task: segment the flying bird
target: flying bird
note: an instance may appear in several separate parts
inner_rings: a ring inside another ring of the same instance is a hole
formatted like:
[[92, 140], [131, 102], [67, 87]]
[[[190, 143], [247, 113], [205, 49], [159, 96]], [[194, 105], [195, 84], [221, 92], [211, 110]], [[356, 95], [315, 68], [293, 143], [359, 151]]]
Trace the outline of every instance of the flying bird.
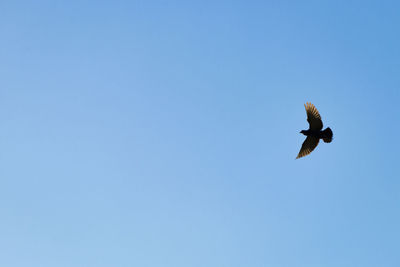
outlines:
[[332, 141], [333, 135], [332, 131], [329, 127], [322, 131], [323, 125], [320, 114], [313, 104], [308, 102], [304, 105], [306, 110], [307, 116], [307, 120], [309, 124], [309, 130], [302, 130], [300, 133], [304, 134], [307, 137], [303, 143], [301, 148], [296, 158], [297, 159], [305, 156], [309, 154], [316, 148], [321, 138], [325, 143], [329, 143]]

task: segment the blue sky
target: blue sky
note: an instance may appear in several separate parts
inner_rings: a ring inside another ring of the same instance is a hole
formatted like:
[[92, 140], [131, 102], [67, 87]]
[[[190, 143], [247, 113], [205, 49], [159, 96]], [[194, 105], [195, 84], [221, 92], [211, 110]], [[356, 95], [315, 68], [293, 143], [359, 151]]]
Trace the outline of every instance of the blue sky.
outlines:
[[[0, 152], [0, 264], [9, 267], [85, 266], [186, 267], [262, 266], [275, 267], [346, 267], [399, 266], [400, 214], [400, 173], [398, 163], [400, 98], [399, 3], [395, 1], [75, 1], [3, 1], [0, 5]], [[303, 103], [313, 102], [320, 112], [325, 125], [332, 128], [335, 140], [330, 144], [321, 143], [310, 156], [294, 160], [305, 137], [298, 132], [308, 127]]]

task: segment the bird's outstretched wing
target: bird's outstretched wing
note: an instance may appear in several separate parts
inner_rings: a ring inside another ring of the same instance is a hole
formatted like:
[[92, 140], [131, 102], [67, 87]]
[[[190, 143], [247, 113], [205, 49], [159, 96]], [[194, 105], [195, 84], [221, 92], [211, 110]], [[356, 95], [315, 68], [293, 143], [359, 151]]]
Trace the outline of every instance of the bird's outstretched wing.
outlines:
[[310, 130], [316, 131], [320, 131], [323, 127], [323, 123], [322, 122], [321, 117], [318, 111], [312, 103], [307, 102], [304, 106], [305, 106], [306, 111], [307, 115], [307, 122], [308, 120]]
[[301, 148], [296, 159], [300, 158], [309, 154], [316, 148], [319, 142], [319, 139], [315, 137], [309, 136], [308, 136], [303, 143]]

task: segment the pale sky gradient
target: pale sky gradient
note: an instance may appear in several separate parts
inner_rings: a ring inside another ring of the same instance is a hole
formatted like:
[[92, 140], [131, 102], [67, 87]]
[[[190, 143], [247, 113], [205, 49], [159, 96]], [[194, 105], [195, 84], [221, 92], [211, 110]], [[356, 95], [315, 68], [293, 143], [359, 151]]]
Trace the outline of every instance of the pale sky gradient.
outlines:
[[[400, 102], [400, 1], [42, 1], [1, 1], [0, 11], [0, 265], [10, 267], [354, 267], [400, 267], [400, 168], [399, 164]], [[321, 143], [310, 156], [294, 160], [305, 137], [298, 132], [308, 127], [303, 103], [311, 101], [319, 110], [325, 125], [333, 129], [334, 139], [331, 144]]]

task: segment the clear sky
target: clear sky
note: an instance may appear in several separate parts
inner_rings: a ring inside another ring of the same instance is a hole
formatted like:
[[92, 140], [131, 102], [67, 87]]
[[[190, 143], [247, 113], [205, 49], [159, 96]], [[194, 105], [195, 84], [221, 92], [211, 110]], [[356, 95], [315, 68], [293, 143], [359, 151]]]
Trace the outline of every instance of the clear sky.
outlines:
[[[10, 267], [248, 267], [400, 267], [400, 168], [399, 163], [400, 105], [400, 3], [395, 1], [65, 1], [1, 1], [0, 7], [0, 265]], [[294, 160], [305, 137], [298, 132], [308, 128], [303, 104], [308, 101], [316, 105], [325, 124], [333, 129], [334, 139], [330, 144], [321, 143], [310, 156]]]

